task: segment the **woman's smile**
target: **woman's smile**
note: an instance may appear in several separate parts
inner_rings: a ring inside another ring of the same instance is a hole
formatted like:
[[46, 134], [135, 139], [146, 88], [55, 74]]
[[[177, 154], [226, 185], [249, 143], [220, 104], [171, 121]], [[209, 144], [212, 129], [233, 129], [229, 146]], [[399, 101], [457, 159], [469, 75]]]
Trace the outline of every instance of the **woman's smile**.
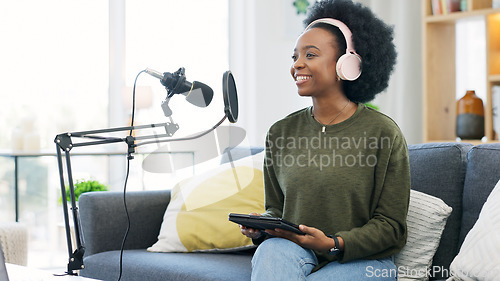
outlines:
[[311, 79], [311, 76], [309, 75], [298, 75], [295, 77], [296, 83], [296, 85], [299, 86], [307, 82]]

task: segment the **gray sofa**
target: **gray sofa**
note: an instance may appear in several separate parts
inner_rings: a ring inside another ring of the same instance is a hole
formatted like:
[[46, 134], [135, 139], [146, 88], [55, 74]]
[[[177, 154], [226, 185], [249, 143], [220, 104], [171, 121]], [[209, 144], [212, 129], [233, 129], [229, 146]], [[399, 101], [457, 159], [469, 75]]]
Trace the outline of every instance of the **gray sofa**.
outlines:
[[[467, 233], [473, 226], [479, 215], [481, 208], [500, 176], [500, 144], [483, 144], [476, 146], [464, 143], [431, 143], [409, 146], [412, 182], [411, 188], [440, 198], [454, 209], [448, 220], [439, 247], [434, 257], [431, 279], [446, 279], [449, 275], [449, 266], [458, 251]], [[123, 257], [123, 273], [122, 280], [177, 280], [181, 281], [198, 280], [250, 280], [252, 252], [214, 253], [149, 253], [145, 249], [156, 242], [164, 213], [170, 199], [170, 191], [162, 191], [127, 192], [127, 205], [131, 220], [131, 228], [125, 246]], [[106, 280], [117, 280], [119, 273], [119, 261], [122, 238], [127, 225], [122, 192], [93, 192], [84, 194], [79, 199], [81, 220], [86, 249], [84, 261], [86, 267], [79, 272], [83, 276]], [[238, 151], [233, 149], [232, 158], [237, 158]], [[254, 152], [262, 150], [257, 148]]]

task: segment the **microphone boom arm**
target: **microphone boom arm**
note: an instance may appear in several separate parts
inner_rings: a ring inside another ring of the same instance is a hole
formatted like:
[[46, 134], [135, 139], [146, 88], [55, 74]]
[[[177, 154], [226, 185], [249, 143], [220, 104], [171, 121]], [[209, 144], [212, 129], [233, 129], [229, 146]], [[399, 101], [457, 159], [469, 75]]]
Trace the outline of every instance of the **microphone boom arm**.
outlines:
[[[132, 126], [86, 131], [58, 134], [54, 140], [56, 144], [58, 165], [65, 225], [67, 243], [69, 259], [67, 270], [67, 275], [78, 275], [72, 271], [84, 269], [83, 257], [85, 252], [85, 242], [82, 233], [78, 209], [76, 203], [71, 164], [70, 157], [70, 151], [75, 147], [79, 147], [106, 144], [124, 142], [128, 145], [127, 155], [128, 159], [133, 159], [132, 155], [135, 151], [136, 147], [149, 144], [188, 140], [199, 138], [213, 131], [227, 119], [227, 114], [211, 128], [199, 134], [193, 136], [181, 138], [164, 138], [173, 136], [172, 130], [172, 126], [176, 126], [175, 130], [179, 127], [175, 123], [161, 123], [137, 126]], [[165, 134], [155, 134], [135, 137], [131, 135], [124, 138], [96, 136], [95, 134], [130, 131], [152, 128], [157, 128], [160, 127], [165, 127]], [[72, 238], [70, 224], [64, 172], [63, 156], [62, 152], [64, 152], [70, 197], [71, 209], [73, 217], [73, 223], [75, 232], [76, 248], [74, 252], [72, 246]], [[73, 143], [72, 138], [80, 138], [91, 139], [92, 141]], [[137, 144], [135, 140], [148, 140], [150, 139], [157, 139], [153, 141], [145, 141]]]
[[[238, 102], [235, 83], [231, 71], [226, 71], [223, 76], [224, 117], [211, 128], [201, 133], [188, 137], [173, 139], [164, 137], [171, 137], [178, 130], [178, 125], [174, 123], [170, 115], [167, 116], [171, 122], [137, 126], [120, 127], [97, 130], [58, 134], [54, 140], [56, 146], [64, 216], [69, 259], [67, 275], [78, 275], [72, 271], [84, 269], [83, 258], [85, 252], [84, 239], [81, 234], [81, 229], [80, 220], [76, 204], [70, 157], [70, 152], [72, 148], [77, 147], [124, 142], [128, 145], [127, 156], [128, 160], [134, 159], [132, 155], [137, 147], [149, 144], [177, 141], [192, 140], [203, 136], [213, 131], [227, 119], [232, 123], [236, 122], [238, 118]], [[162, 74], [154, 70], [148, 69], [143, 71], [161, 80], [163, 85], [170, 91], [168, 94], [175, 94], [175, 90], [186, 86], [184, 74], [184, 68], [180, 68], [175, 74], [180, 77], [176, 81], [169, 72]], [[68, 201], [66, 195], [65, 179], [64, 174], [63, 156], [62, 152], [65, 152], [66, 166], [75, 233], [76, 249], [73, 253], [72, 244], [72, 236], [69, 222]], [[133, 130], [163, 127], [165, 128], [165, 134], [157, 135], [149, 135], [136, 137], [132, 135]], [[211, 88], [201, 83], [194, 87], [195, 80], [190, 86], [185, 88], [190, 88], [189, 93], [195, 88], [201, 88], [203, 94], [203, 88], [208, 95], [204, 93], [203, 96], [205, 103], [200, 105], [203, 107], [208, 105], [212, 99], [213, 93]], [[130, 131], [130, 135], [124, 138], [99, 136], [97, 134], [117, 132], [123, 132]], [[72, 138], [83, 138], [92, 140], [85, 142], [73, 143]], [[169, 96], [167, 96], [166, 102], [162, 107], [164, 111], [168, 109]], [[175, 83], [175, 88], [166, 82]], [[191, 98], [189, 102], [198, 105]], [[136, 143], [137, 140], [146, 140], [142, 142]], [[153, 141], [148, 139], [156, 139]]]

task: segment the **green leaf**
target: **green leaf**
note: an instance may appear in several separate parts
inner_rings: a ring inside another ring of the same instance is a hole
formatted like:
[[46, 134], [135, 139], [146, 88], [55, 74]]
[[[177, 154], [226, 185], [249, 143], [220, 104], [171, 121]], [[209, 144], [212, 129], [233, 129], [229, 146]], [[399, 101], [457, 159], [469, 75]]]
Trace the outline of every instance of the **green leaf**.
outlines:
[[[74, 184], [74, 186], [75, 200], [78, 201], [80, 195], [87, 192], [100, 191], [108, 191], [109, 187], [95, 180], [85, 180], [81, 179], [83, 180], [77, 180]], [[68, 202], [71, 202], [71, 198], [70, 193], [69, 186], [66, 186], [66, 197]], [[62, 202], [62, 198], [58, 201]]]
[[365, 103], [366, 106], [374, 109], [378, 111], [379, 109], [379, 107], [373, 104], [369, 103]]
[[309, 1], [307, 0], [295, 0], [293, 3], [297, 10], [297, 14], [302, 14], [300, 13], [306, 14], [307, 12], [307, 8], [309, 5]]

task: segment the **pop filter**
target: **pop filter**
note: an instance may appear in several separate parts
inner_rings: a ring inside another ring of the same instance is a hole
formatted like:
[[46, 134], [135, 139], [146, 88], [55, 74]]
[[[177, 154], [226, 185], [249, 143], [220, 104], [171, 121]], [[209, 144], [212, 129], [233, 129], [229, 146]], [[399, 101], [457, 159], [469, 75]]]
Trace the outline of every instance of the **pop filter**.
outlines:
[[231, 123], [235, 123], [238, 118], [238, 103], [237, 92], [235, 82], [232, 73], [228, 69], [223, 75], [223, 98], [225, 107], [224, 111], [228, 119]]

